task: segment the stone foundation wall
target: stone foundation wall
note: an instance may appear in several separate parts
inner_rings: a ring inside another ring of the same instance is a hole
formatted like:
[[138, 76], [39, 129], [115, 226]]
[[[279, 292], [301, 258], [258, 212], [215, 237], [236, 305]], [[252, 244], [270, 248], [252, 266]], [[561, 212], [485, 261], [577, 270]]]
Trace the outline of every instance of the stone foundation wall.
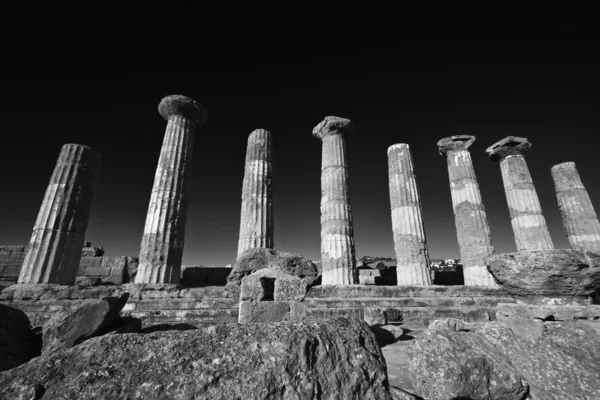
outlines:
[[17, 282], [21, 267], [25, 258], [26, 252], [26, 246], [22, 245], [6, 246], [0, 246], [0, 287], [3, 287], [11, 285]]
[[[197, 327], [238, 321], [239, 309], [238, 299], [231, 296], [224, 287], [212, 286], [193, 288], [185, 288], [180, 285], [147, 285], [126, 284], [122, 285], [104, 285], [92, 287], [50, 285], [15, 285], [0, 292], [0, 304], [24, 310], [35, 326], [39, 326], [59, 310], [78, 305], [90, 300], [119, 295], [125, 291], [131, 294], [122, 314], [141, 319], [144, 327], [162, 324], [185, 324]], [[431, 320], [439, 318], [459, 318], [469, 322], [480, 322], [495, 320], [497, 303], [514, 303], [513, 299], [505, 295], [499, 289], [474, 287], [414, 286], [380, 286], [356, 285], [352, 286], [317, 286], [310, 289], [303, 300], [302, 308], [306, 309], [306, 319], [321, 319], [350, 315], [365, 319], [374, 314], [382, 316], [388, 323], [399, 323], [419, 328], [427, 325]]]
[[25, 312], [30, 319], [33, 326], [40, 326], [57, 312], [63, 309], [80, 305], [90, 301], [111, 296], [118, 296], [127, 291], [130, 295], [127, 303], [122, 311], [122, 315], [141, 319], [144, 327], [165, 324], [186, 324], [199, 327], [213, 324], [237, 322], [238, 316], [238, 300], [234, 299], [221, 287], [184, 288], [176, 285], [147, 285], [125, 284], [123, 285], [104, 285], [93, 287], [88, 287], [53, 285], [15, 285], [0, 292], [0, 304], [19, 309]]
[[496, 319], [496, 306], [500, 303], [512, 303], [516, 302], [499, 288], [468, 286], [385, 286], [355, 285], [353, 286], [315, 286], [309, 290], [304, 300], [307, 304], [307, 317], [315, 319], [322, 319], [337, 316], [353, 316], [364, 319], [369, 319], [371, 314], [379, 314], [386, 323], [403, 323], [415, 328], [427, 327], [431, 320], [442, 318], [457, 318], [469, 322], [484, 322]]

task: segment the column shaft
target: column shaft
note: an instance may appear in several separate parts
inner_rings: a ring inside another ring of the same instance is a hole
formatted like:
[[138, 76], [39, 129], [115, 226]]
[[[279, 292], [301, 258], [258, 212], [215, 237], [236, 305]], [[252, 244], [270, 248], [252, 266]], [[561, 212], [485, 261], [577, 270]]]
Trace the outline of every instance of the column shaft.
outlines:
[[554, 248], [542, 211], [541, 206], [524, 157], [519, 154], [507, 156], [500, 161], [501, 172], [507, 199], [517, 250], [549, 250]]
[[485, 259], [494, 253], [488, 221], [475, 174], [470, 153], [466, 150], [456, 150], [447, 152], [447, 160], [453, 207], [458, 240], [463, 267], [465, 285], [484, 286], [496, 286], [495, 282], [485, 266]]
[[551, 171], [556, 191], [557, 199], [563, 222], [570, 245], [573, 249], [600, 253], [600, 223], [590, 198], [585, 188], [582, 183], [574, 162], [566, 162], [552, 167]]
[[389, 185], [394, 243], [397, 260], [397, 285], [428, 285], [432, 283], [430, 270], [429, 259], [423, 222], [422, 211], [419, 192], [414, 171], [414, 165], [408, 144], [395, 144], [388, 149]]
[[28, 251], [19, 275], [18, 283], [46, 283], [71, 284], [75, 282], [93, 199], [93, 185], [98, 176], [100, 165], [100, 154], [95, 150], [86, 146], [71, 144], [67, 144], [63, 146], [36, 220]]
[[265, 130], [259, 129], [251, 133], [248, 140], [242, 195], [238, 256], [251, 248], [274, 248], [274, 229], [272, 195], [271, 133]]
[[322, 267], [322, 284], [352, 284], [357, 283], [352, 216], [352, 212], [349, 198], [348, 179], [345, 142], [343, 135], [339, 134], [329, 134], [323, 138], [321, 186], [322, 191], [321, 204], [321, 245]]
[[179, 283], [181, 272], [181, 262], [183, 253], [189, 185], [191, 177], [192, 158], [195, 126], [195, 122], [180, 115], [174, 115], [169, 118], [156, 172], [142, 240], [138, 270], [135, 280], [136, 283]]

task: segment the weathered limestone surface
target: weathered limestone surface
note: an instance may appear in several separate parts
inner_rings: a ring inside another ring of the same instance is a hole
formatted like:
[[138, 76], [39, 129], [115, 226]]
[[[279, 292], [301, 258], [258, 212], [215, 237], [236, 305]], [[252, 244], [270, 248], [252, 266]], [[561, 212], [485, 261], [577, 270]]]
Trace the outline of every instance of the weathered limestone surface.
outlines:
[[599, 322], [598, 326], [600, 327], [600, 305], [536, 305], [508, 303], [501, 303], [497, 305], [496, 315], [499, 322], [507, 318], [522, 318], [537, 319], [543, 321], [562, 321], [585, 320], [595, 321]]
[[389, 185], [394, 243], [397, 260], [397, 285], [432, 285], [429, 257], [427, 247], [419, 192], [414, 171], [414, 165], [408, 144], [395, 144], [388, 148]]
[[100, 154], [90, 147], [74, 144], [65, 144], [62, 149], [48, 187], [34, 227], [27, 254], [20, 272], [18, 283], [50, 283], [71, 284], [75, 281], [93, 199], [93, 186], [98, 176], [100, 167]]
[[574, 162], [565, 162], [552, 167], [551, 172], [555, 187], [557, 199], [563, 222], [571, 248], [578, 250], [585, 250], [600, 253], [600, 223], [590, 198], [583, 184]]
[[554, 248], [534, 185], [525, 160], [524, 155], [531, 149], [531, 145], [526, 138], [509, 136], [494, 144], [486, 150], [491, 160], [500, 162], [501, 172], [510, 213], [517, 250], [550, 250]]
[[577, 400], [600, 398], [600, 333], [586, 321], [576, 321], [556, 323], [546, 323], [531, 320], [531, 327], [522, 323], [507, 323], [493, 322], [485, 324], [471, 332], [462, 332], [446, 329], [426, 331], [416, 338], [409, 350], [409, 366], [410, 378], [418, 394], [429, 400], [457, 398], [484, 399]]
[[137, 272], [135, 283], [179, 283], [181, 272], [181, 261], [183, 252], [189, 187], [191, 179], [194, 136], [196, 130], [206, 122], [207, 112], [201, 104], [187, 97], [178, 95], [164, 97], [158, 107], [160, 115], [168, 122], [156, 172], [142, 240]]
[[305, 319], [306, 313], [306, 305], [303, 301], [308, 287], [307, 280], [290, 274], [280, 269], [272, 268], [264, 268], [242, 279], [238, 322], [241, 324], [271, 322], [298, 321]]
[[318, 270], [314, 263], [307, 258], [291, 253], [281, 252], [271, 249], [251, 249], [242, 254], [237, 260], [228, 277], [228, 288], [240, 285], [243, 278], [255, 272], [265, 268], [274, 268], [282, 270], [301, 278], [306, 278], [308, 285], [312, 284], [318, 278]]
[[272, 137], [271, 132], [263, 129], [257, 129], [251, 133], [248, 139], [244, 179], [243, 183], [238, 256], [251, 248], [274, 248], [274, 228], [272, 194], [272, 180], [271, 147]]
[[355, 254], [352, 213], [349, 194], [345, 136], [354, 132], [354, 125], [350, 120], [332, 116], [328, 116], [313, 129], [313, 135], [323, 141], [322, 152], [321, 185], [321, 245], [322, 285], [347, 284], [354, 284], [358, 283]]
[[105, 333], [111, 325], [118, 321], [120, 311], [125, 305], [129, 296], [127, 292], [118, 297], [108, 297], [104, 299], [88, 302], [72, 309], [65, 309], [53, 315], [43, 326], [43, 344], [42, 353], [47, 354], [62, 349], [67, 349], [93, 337], [101, 335]]
[[89, 340], [73, 348], [42, 356], [28, 363], [0, 375], [0, 398], [33, 398], [36, 390], [45, 392], [42, 398], [55, 399], [92, 398], [131, 399], [136, 398], [151, 399], [261, 399], [307, 399], [391, 400], [385, 362], [373, 334], [365, 323], [357, 320], [338, 318], [333, 320], [286, 324], [252, 324], [248, 325], [228, 324], [197, 330], [157, 332], [145, 334], [107, 335]]
[[29, 319], [23, 311], [0, 304], [0, 371], [8, 370], [22, 364], [39, 355], [41, 348], [41, 338], [33, 332]]
[[463, 264], [464, 284], [470, 286], [495, 286], [494, 280], [485, 267], [485, 259], [494, 253], [488, 221], [473, 167], [471, 156], [468, 149], [476, 140], [476, 136], [466, 135], [457, 135], [438, 140], [439, 152], [447, 157], [447, 161], [453, 207], [461, 257]]
[[493, 274], [503, 291], [525, 303], [554, 304], [589, 303], [594, 298], [600, 298], [600, 255], [586, 252], [567, 249], [558, 249], [543, 251], [523, 251], [515, 253], [497, 254], [490, 257], [486, 261], [489, 271]]

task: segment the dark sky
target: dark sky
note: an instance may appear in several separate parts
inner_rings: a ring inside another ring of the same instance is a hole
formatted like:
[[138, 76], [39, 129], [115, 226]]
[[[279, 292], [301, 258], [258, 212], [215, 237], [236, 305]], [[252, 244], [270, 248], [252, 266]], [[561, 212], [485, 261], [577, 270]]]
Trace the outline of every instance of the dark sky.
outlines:
[[594, 204], [600, 202], [600, 184], [597, 179], [600, 88], [595, 21], [582, 15], [566, 15], [552, 19], [495, 19], [483, 16], [472, 18], [455, 14], [430, 16], [424, 15], [379, 21], [336, 21], [328, 17], [301, 20], [254, 21], [249, 23], [143, 26], [133, 25], [5, 26], [0, 97], [1, 157], [0, 244], [27, 244], [46, 188], [62, 144], [73, 143], [88, 145], [102, 152], [103, 162], [86, 239], [105, 248], [108, 255], [137, 256], [166, 122], [158, 115], [157, 104], [166, 94], [184, 94], [202, 103], [208, 111], [208, 121], [196, 134], [192, 183], [184, 256], [184, 264], [226, 265], [235, 261], [246, 139], [255, 128], [266, 128], [274, 134], [274, 172], [275, 248], [320, 259], [320, 176], [321, 142], [311, 136], [312, 128], [330, 114], [354, 120], [357, 132], [347, 145], [357, 255], [393, 256], [386, 149], [394, 143], [409, 143], [413, 152], [431, 258], [459, 257], [445, 158], [437, 154], [437, 140], [455, 134], [474, 134], [479, 138], [471, 150], [497, 253], [516, 251], [498, 163], [486, 159], [485, 148], [508, 135], [528, 137], [534, 146], [526, 158], [556, 247], [568, 247], [558, 210], [549, 168], [557, 163], [574, 160]]

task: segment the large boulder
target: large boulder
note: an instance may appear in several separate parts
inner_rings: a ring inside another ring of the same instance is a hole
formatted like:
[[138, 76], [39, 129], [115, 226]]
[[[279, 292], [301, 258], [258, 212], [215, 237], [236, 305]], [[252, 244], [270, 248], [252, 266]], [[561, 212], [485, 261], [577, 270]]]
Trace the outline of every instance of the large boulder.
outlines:
[[295, 254], [283, 252], [279, 252], [272, 249], [259, 248], [248, 250], [239, 256], [232, 270], [227, 279], [228, 286], [235, 285], [239, 286], [243, 278], [258, 270], [265, 268], [271, 268], [280, 269], [300, 278], [306, 278], [307, 284], [311, 285], [318, 277], [319, 273], [315, 264], [309, 259]]
[[55, 315], [43, 325], [43, 344], [42, 353], [47, 354], [61, 349], [73, 347], [84, 341], [96, 336], [106, 333], [111, 327], [121, 323], [120, 312], [125, 305], [129, 297], [129, 293], [124, 293], [119, 297], [109, 297], [99, 300], [91, 300], [74, 308], [62, 310]]
[[0, 371], [7, 370], [18, 366], [30, 360], [31, 358], [39, 355], [41, 348], [41, 340], [37, 334], [33, 331], [28, 318], [24, 312], [20, 310], [0, 304]]
[[514, 399], [557, 400], [598, 399], [600, 394], [600, 334], [593, 329], [588, 321], [574, 321], [561, 323], [534, 321], [543, 327], [542, 335], [536, 338], [524, 333], [523, 325], [494, 322], [485, 324], [471, 332], [460, 332], [447, 329], [427, 330], [415, 340], [409, 350], [409, 364], [410, 378], [418, 394], [429, 400], [460, 398], [468, 398], [473, 400]]
[[246, 399], [305, 399], [390, 400], [385, 361], [372, 333], [364, 322], [354, 319], [337, 318], [329, 320], [289, 324], [257, 324], [245, 325], [231, 324], [214, 326], [201, 330], [154, 332], [150, 334], [107, 335], [89, 340], [78, 346], [49, 355], [44, 355], [22, 366], [0, 375], [0, 398], [34, 398], [35, 393], [45, 392], [43, 399], [101, 398], [122, 399]]
[[523, 251], [515, 253], [499, 254], [490, 256], [486, 261], [487, 268], [505, 292], [525, 302], [534, 303], [558, 304], [581, 303], [586, 302], [591, 297], [600, 297], [600, 254], [564, 249], [558, 250], [536, 251]]

